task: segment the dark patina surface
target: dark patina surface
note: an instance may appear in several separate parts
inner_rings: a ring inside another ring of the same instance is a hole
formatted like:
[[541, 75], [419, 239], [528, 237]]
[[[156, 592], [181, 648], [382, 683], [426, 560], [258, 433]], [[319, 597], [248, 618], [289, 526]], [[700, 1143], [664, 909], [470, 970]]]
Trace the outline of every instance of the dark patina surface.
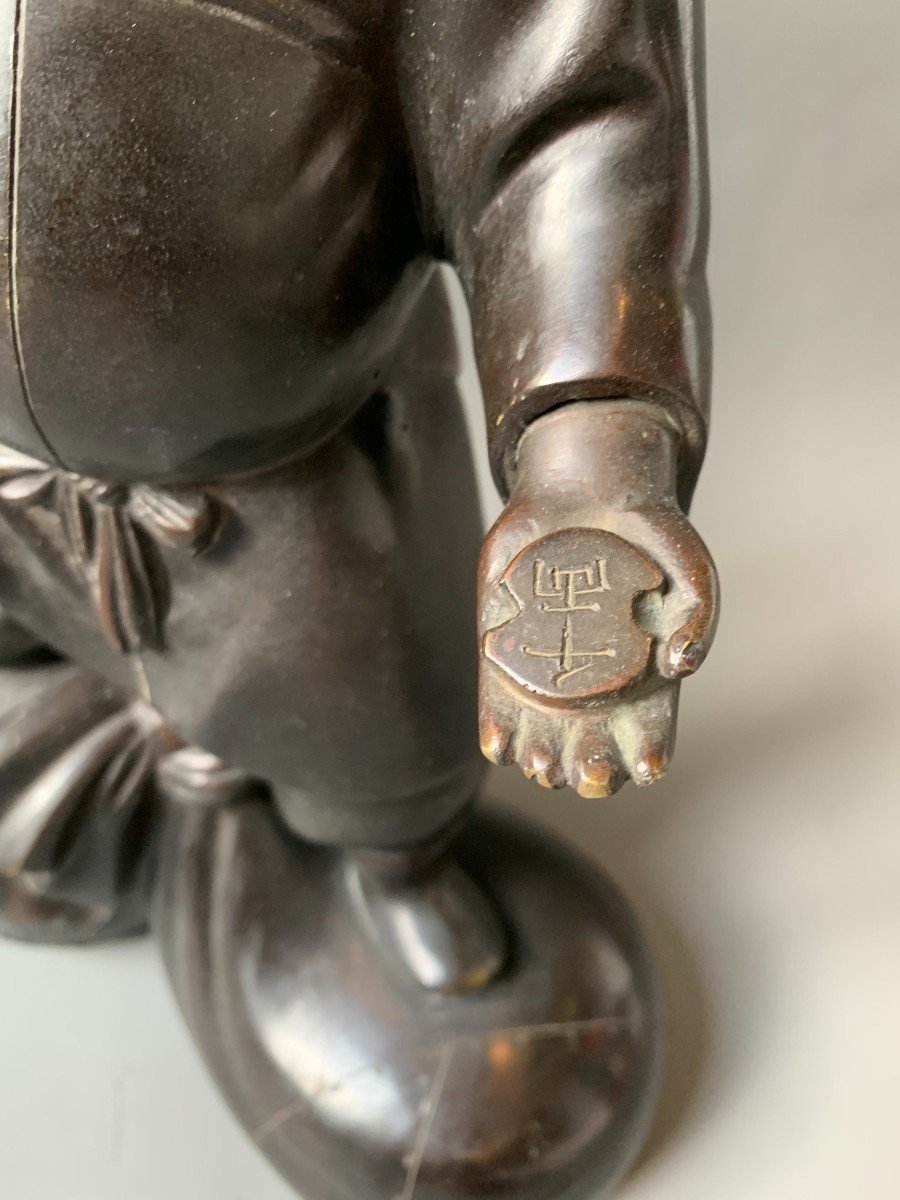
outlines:
[[[206, 1059], [242, 1122], [307, 1200], [593, 1199], [626, 1169], [649, 1119], [660, 1067], [660, 1008], [646, 950], [620, 897], [576, 858], [538, 835], [470, 815], [486, 756], [592, 799], [659, 778], [671, 759], [680, 682], [702, 663], [715, 631], [718, 586], [709, 554], [685, 515], [706, 444], [709, 343], [701, 60], [694, 2], [637, 0], [0, 0], [0, 661], [0, 930], [33, 941], [90, 941], [140, 929], [155, 891], [155, 923], [175, 988]], [[495, 481], [508, 504], [484, 543], [459, 389], [460, 352], [442, 263], [456, 270], [471, 317]]]

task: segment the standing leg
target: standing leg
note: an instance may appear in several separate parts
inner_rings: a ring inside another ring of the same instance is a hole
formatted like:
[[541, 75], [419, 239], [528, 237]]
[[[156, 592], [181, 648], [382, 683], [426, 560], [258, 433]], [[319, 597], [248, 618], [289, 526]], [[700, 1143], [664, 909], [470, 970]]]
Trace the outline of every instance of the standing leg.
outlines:
[[[412, 366], [403, 356], [350, 426], [309, 456], [274, 472], [218, 485], [217, 498], [226, 516], [217, 543], [202, 557], [171, 556], [172, 602], [167, 616], [165, 649], [141, 654], [151, 701], [182, 739], [269, 783], [284, 821], [302, 838], [351, 850], [364, 922], [385, 949], [424, 986], [449, 991], [481, 985], [503, 965], [505, 940], [492, 906], [449, 854], [450, 831], [474, 797], [484, 770], [477, 744], [474, 582], [482, 525], [452, 346], [434, 363], [418, 359]], [[442, 290], [418, 319], [437, 329], [448, 325]]]
[[277, 471], [217, 486], [225, 522], [216, 544], [202, 557], [170, 555], [171, 595], [164, 650], [142, 652], [143, 670], [151, 700], [184, 740], [272, 783], [284, 819], [302, 838], [347, 847], [394, 848], [417, 844], [438, 834], [472, 799], [483, 773], [477, 745], [474, 582], [481, 527], [466, 429], [452, 370], [397, 370], [347, 429], [309, 456]]

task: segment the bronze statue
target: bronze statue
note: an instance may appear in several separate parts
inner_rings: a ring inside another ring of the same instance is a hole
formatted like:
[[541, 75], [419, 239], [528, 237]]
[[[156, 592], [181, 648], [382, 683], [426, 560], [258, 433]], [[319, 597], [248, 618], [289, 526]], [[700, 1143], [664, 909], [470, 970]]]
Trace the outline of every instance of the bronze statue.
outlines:
[[[630, 1162], [652, 1109], [662, 1046], [653, 966], [625, 905], [607, 883], [542, 833], [470, 812], [483, 775], [474, 737], [478, 704], [483, 753], [553, 788], [569, 784], [589, 799], [659, 778], [671, 755], [680, 680], [700, 666], [715, 630], [715, 568], [685, 514], [705, 449], [710, 325], [705, 281], [706, 203], [700, 43], [694, 0], [5, 0], [2, 280], [8, 285], [0, 328], [0, 586], [5, 717], [0, 728], [0, 928], [31, 941], [86, 941], [138, 931], [152, 915], [177, 994], [206, 1059], [239, 1118], [306, 1200], [596, 1197]], [[458, 389], [459, 359], [441, 261], [457, 269], [469, 305], [496, 484], [509, 502], [483, 545], [474, 594], [481, 525]]]

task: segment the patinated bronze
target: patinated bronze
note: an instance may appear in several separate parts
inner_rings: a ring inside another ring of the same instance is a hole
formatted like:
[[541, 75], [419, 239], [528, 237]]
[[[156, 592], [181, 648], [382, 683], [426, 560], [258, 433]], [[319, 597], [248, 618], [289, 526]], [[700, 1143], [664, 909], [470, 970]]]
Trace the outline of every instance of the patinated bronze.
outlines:
[[[179, 1000], [208, 1064], [244, 1126], [307, 1200], [448, 1200], [452, 1197], [595, 1198], [627, 1168], [647, 1124], [660, 1071], [661, 1021], [653, 967], [626, 907], [607, 883], [542, 833], [473, 814], [485, 756], [592, 799], [659, 778], [670, 762], [680, 682], [703, 662], [715, 629], [718, 589], [711, 559], [686, 515], [706, 443], [709, 338], [700, 32], [693, 0], [1, 0], [3, 93], [0, 361], [0, 930], [31, 941], [85, 941], [134, 933], [152, 919]], [[469, 306], [494, 475], [507, 506], [484, 542], [459, 388], [460, 354], [442, 262], [457, 270]]]

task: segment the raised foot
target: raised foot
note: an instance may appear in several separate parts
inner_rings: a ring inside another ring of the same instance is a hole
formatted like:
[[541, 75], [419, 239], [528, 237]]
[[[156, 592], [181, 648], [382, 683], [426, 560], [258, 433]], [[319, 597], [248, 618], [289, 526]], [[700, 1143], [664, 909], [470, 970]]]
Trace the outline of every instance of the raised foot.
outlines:
[[360, 924], [358, 905], [347, 886], [347, 859], [338, 853], [302, 844], [284, 829], [268, 802], [252, 798], [230, 804], [174, 804], [160, 863], [158, 928], [173, 984], [196, 1039], [219, 1085], [253, 1138], [305, 1200], [483, 1200], [600, 1200], [633, 1159], [652, 1111], [660, 1067], [660, 1023], [654, 974], [628, 909], [605, 880], [542, 832], [483, 817], [476, 818], [454, 846], [460, 870], [487, 882], [507, 925], [510, 953], [504, 971], [485, 987], [453, 996], [415, 986]]

